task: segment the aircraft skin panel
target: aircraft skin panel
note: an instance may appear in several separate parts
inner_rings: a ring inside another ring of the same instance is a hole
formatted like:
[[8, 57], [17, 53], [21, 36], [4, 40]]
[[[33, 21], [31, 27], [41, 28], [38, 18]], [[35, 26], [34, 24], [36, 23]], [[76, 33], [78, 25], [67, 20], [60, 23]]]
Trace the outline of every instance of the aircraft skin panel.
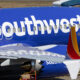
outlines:
[[[65, 8], [55, 7], [40, 7], [42, 8], [38, 7], [39, 8], [32, 7], [34, 8], [19, 8], [1, 9], [0, 12], [0, 17], [1, 15], [0, 20], [1, 18], [0, 23], [0, 24], [2, 28], [6, 26], [7, 26], [7, 32], [10, 27], [12, 31], [11, 34], [7, 34], [6, 36], [5, 31], [1, 32], [0, 37], [0, 45], [5, 45], [15, 43], [22, 43], [32, 46], [37, 46], [53, 44], [63, 45], [67, 45], [68, 44], [69, 34], [70, 30], [68, 26], [66, 29], [63, 26], [61, 29], [59, 24], [60, 24], [67, 23], [67, 24], [70, 23], [68, 24], [72, 23], [70, 24], [76, 23], [74, 24], [79, 24], [79, 22], [80, 18], [79, 20], [80, 14], [79, 16], [80, 9], [78, 8], [71, 8], [63, 7]], [[77, 29], [76, 27], [77, 33], [78, 43], [80, 43], [80, 36], [79, 38], [78, 33], [80, 29]], [[52, 31], [49, 29], [49, 24], [53, 26]], [[23, 31], [18, 32], [17, 29], [18, 28], [22, 30]], [[72, 20], [74, 17], [75, 21], [71, 22], [68, 22], [71, 20], [72, 21]], [[53, 24], [57, 25], [57, 30], [53, 25]], [[46, 28], [41, 25], [47, 26], [47, 30], [43, 29]], [[13, 33], [13, 31], [12, 26], [16, 32]], [[35, 31], [32, 29], [35, 29], [34, 26], [37, 26]], [[29, 21], [29, 24], [26, 22]], [[58, 30], [58, 25], [59, 25], [59, 29]], [[73, 12], [74, 14], [71, 13]], [[65, 11], [65, 15], [64, 13]], [[77, 19], [77, 22], [76, 20]], [[35, 23], [32, 23], [33, 22]], [[26, 29], [23, 29], [24, 28]], [[48, 31], [49, 30], [49, 33]]]
[[[69, 74], [67, 69], [65, 65], [63, 63], [57, 64], [53, 63], [49, 64], [47, 64], [47, 62], [45, 62], [43, 63], [44, 69], [43, 67], [40, 73], [39, 77], [51, 77], [55, 76], [53, 77], [64, 75]], [[50, 62], [48, 62], [48, 63], [49, 63]]]
[[[39, 77], [41, 78], [42, 77], [47, 77], [56, 76], [60, 76], [60, 74], [63, 75], [69, 74], [67, 69], [65, 65], [62, 63], [57, 63], [59, 64], [52, 62], [48, 61], [44, 61], [42, 65], [43, 67], [41, 70]], [[66, 46], [64, 45], [60, 45], [55, 47], [45, 50], [51, 52], [55, 53], [53, 52], [58, 53], [64, 55], [66, 58], [67, 52], [67, 44]]]
[[67, 45], [57, 45], [57, 46], [44, 50], [46, 51], [50, 51], [48, 52], [56, 53], [66, 56], [67, 49]]

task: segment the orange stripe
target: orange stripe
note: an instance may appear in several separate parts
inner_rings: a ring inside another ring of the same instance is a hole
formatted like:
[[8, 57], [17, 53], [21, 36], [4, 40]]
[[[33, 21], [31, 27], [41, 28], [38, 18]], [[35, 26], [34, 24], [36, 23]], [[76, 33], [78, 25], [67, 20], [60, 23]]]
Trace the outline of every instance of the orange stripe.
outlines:
[[[79, 51], [78, 48], [77, 39], [75, 38], [77, 38], [75, 34], [76, 32], [75, 31], [75, 27], [74, 29], [72, 28], [71, 27], [70, 36], [69, 34], [69, 39], [67, 49], [68, 56], [72, 59], [80, 59], [80, 55], [79, 57], [78, 52]], [[72, 35], [71, 33], [72, 30]], [[73, 45], [74, 43], [74, 47]]]
[[71, 27], [71, 34], [72, 44], [75, 51], [78, 55], [79, 56], [80, 56], [79, 49], [77, 41], [76, 30], [75, 32], [75, 27]]

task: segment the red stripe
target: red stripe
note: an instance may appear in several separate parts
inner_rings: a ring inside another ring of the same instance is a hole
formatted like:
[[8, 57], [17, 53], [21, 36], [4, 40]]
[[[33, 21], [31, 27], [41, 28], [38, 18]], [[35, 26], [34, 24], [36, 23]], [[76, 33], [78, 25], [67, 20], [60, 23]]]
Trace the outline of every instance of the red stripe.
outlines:
[[68, 45], [67, 50], [67, 52], [70, 58], [73, 59], [80, 59], [80, 57], [76, 52], [74, 49], [72, 42], [71, 36], [71, 32], [70, 32]]

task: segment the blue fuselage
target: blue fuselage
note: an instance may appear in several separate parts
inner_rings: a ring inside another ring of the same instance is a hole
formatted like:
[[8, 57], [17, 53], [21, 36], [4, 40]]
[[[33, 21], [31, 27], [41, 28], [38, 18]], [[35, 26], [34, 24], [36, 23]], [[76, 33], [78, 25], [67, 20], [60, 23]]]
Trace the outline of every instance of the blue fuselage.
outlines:
[[[10, 44], [17, 43], [24, 43], [25, 45], [29, 45], [34, 47], [35, 46], [39, 46], [52, 44], [63, 45], [67, 45], [68, 43], [70, 28], [71, 26], [75, 25], [76, 29], [75, 27], [77, 33], [78, 43], [79, 45], [80, 41], [80, 8], [74, 8], [58, 7], [34, 7], [32, 8], [19, 8], [1, 9], [0, 12], [0, 45]], [[44, 68], [42, 69], [43, 73], [42, 71], [41, 75], [54, 75], [61, 74], [59, 75], [63, 74], [68, 73], [68, 72], [64, 64], [51, 64], [47, 65], [45, 61], [43, 64]], [[64, 50], [63, 48], [62, 50]], [[50, 51], [49, 49], [48, 51]], [[65, 53], [64, 55], [66, 55]], [[66, 51], [65, 52], [66, 54]]]
[[37, 7], [38, 8], [33, 7], [35, 8], [17, 8], [11, 9], [13, 8], [7, 9], [1, 9], [0, 12], [0, 32], [1, 30], [0, 35], [0, 45], [16, 43], [24, 43], [28, 45], [35, 46], [47, 45], [50, 44], [67, 45], [69, 36], [70, 29], [70, 25], [74, 25], [75, 23], [78, 39], [78, 43], [80, 43], [80, 36], [79, 38], [80, 34], [79, 32], [80, 30], [80, 26], [76, 24], [80, 24], [80, 9], [78, 8], [70, 8], [54, 7], [39, 7], [41, 8]]
[[[43, 67], [40, 72], [39, 76], [40, 78], [43, 77], [51, 77], [55, 76], [53, 77], [60, 76], [68, 74], [68, 71], [65, 65], [66, 64], [61, 63], [57, 64], [52, 62], [46, 61], [44, 61], [42, 65]], [[55, 47], [54, 47], [47, 50], [47, 51], [61, 54], [65, 56], [67, 55], [66, 52], [67, 54], [67, 49], [66, 51], [67, 47], [66, 45], [60, 45]]]

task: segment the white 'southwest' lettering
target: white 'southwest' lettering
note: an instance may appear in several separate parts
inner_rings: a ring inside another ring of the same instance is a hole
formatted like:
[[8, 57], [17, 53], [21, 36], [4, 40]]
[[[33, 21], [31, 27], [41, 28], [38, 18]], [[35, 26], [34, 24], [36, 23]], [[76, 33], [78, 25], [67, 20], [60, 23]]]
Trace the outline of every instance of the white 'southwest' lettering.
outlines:
[[7, 37], [7, 38], [11, 37], [15, 34], [17, 36], [23, 36], [28, 35], [32, 36], [33, 35], [38, 35], [39, 34], [44, 35], [47, 31], [47, 34], [51, 34], [52, 32], [57, 34], [60, 29], [63, 33], [67, 33], [70, 32], [70, 24], [71, 26], [75, 25], [76, 29], [76, 32], [79, 30], [80, 26], [79, 27], [80, 23], [80, 15], [76, 15], [76, 18], [70, 18], [69, 20], [65, 18], [59, 19], [54, 19], [56, 20], [51, 19], [47, 20], [43, 19], [43, 20], [36, 19], [36, 18], [33, 14], [32, 16], [31, 14], [30, 19], [27, 17], [24, 18], [24, 21], [18, 21], [20, 22], [15, 21], [11, 22], [7, 22], [7, 21], [2, 23], [0, 26], [0, 38], [2, 38], [2, 36]]

